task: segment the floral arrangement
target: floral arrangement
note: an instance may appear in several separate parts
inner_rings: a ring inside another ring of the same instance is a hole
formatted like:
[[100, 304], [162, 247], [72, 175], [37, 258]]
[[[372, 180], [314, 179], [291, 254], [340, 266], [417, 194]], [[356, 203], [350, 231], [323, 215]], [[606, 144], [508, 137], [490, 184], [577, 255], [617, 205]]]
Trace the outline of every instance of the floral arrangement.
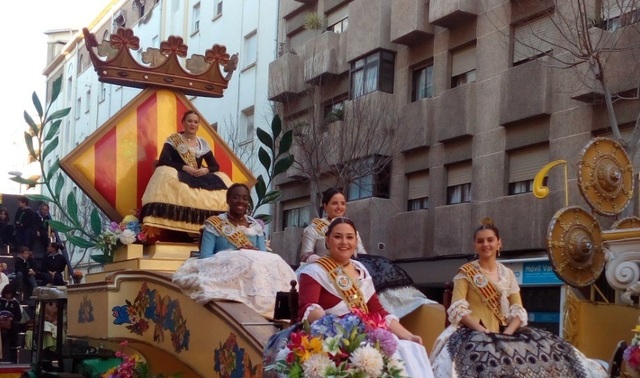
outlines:
[[123, 361], [120, 364], [110, 369], [101, 376], [105, 378], [161, 378], [165, 377], [169, 378], [173, 377], [176, 378], [181, 376], [180, 374], [168, 375], [169, 376], [161, 375], [151, 375], [148, 363], [142, 360], [141, 356], [137, 354], [128, 355], [124, 353], [124, 348], [128, 346], [128, 342], [125, 340], [120, 343], [121, 350], [116, 352], [115, 355]]
[[111, 222], [102, 233], [98, 236], [98, 240], [95, 247], [99, 249], [104, 253], [101, 255], [91, 255], [92, 259], [100, 263], [113, 262], [114, 253], [117, 248], [122, 245], [129, 245], [135, 243], [144, 243], [147, 239], [147, 235], [137, 217], [130, 215], [126, 215], [120, 223], [115, 222]]
[[379, 314], [366, 314], [357, 310], [344, 316], [326, 315], [313, 323], [304, 322], [301, 330], [291, 333], [286, 346], [277, 353], [275, 371], [289, 378], [308, 377], [363, 377], [407, 377], [403, 362], [394, 356], [397, 348], [397, 340]]
[[[628, 347], [624, 350], [623, 355], [623, 359], [626, 363], [628, 367], [636, 372], [640, 373], [640, 324], [639, 324], [631, 331], [635, 333]], [[640, 322], [640, 317], [638, 321]]]

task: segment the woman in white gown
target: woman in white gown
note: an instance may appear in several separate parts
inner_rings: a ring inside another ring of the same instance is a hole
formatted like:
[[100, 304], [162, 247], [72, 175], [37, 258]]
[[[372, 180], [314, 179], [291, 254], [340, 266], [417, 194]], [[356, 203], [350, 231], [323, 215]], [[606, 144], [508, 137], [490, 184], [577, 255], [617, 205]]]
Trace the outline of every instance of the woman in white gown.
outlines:
[[520, 290], [513, 271], [497, 261], [502, 244], [498, 230], [490, 219], [486, 218], [474, 234], [474, 245], [478, 260], [462, 265], [454, 279], [454, 291], [448, 314], [451, 325], [436, 340], [431, 357], [435, 377], [561, 377], [565, 378], [580, 377], [606, 377], [606, 372], [600, 364], [587, 358], [573, 346], [556, 335], [543, 330], [527, 327], [528, 315], [522, 305]]
[[227, 202], [230, 210], [226, 213], [211, 217], [205, 221], [199, 257], [186, 260], [173, 276], [173, 280], [185, 293], [198, 302], [203, 304], [211, 300], [218, 299], [238, 301], [246, 304], [257, 312], [268, 318], [273, 316], [276, 292], [290, 290], [290, 281], [296, 279], [294, 271], [278, 254], [265, 252], [266, 248], [263, 229], [259, 222], [246, 214], [250, 196], [248, 187], [243, 184], [232, 184], [227, 191]]

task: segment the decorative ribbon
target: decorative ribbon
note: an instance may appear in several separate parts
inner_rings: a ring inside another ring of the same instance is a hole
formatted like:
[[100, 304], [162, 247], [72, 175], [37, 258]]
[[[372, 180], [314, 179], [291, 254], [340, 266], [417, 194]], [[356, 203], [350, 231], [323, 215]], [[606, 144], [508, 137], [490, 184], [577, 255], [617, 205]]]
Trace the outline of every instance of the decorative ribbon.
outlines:
[[195, 156], [191, 152], [188, 146], [184, 142], [182, 138], [179, 133], [174, 133], [169, 136], [169, 138], [173, 143], [176, 149], [185, 163], [190, 166], [194, 168], [198, 168]]
[[356, 283], [343, 270], [335, 261], [328, 257], [322, 257], [316, 261], [328, 274], [335, 287], [341, 295], [344, 301], [348, 304], [349, 308], [359, 308], [363, 313], [368, 313], [368, 308], [364, 296]]
[[314, 218], [311, 222], [314, 226], [316, 230], [320, 235], [325, 236], [328, 227], [330, 223], [329, 221], [323, 218]]
[[236, 227], [230, 223], [227, 219], [223, 219], [218, 216], [211, 216], [205, 221], [210, 223], [218, 233], [223, 236], [238, 249], [243, 248], [250, 248], [254, 246], [252, 244], [245, 234]]
[[463, 265], [460, 269], [472, 284], [472, 286], [481, 297], [485, 304], [499, 320], [502, 326], [507, 326], [507, 319], [502, 313], [500, 303], [500, 294], [491, 281], [477, 269], [475, 267], [471, 262]]

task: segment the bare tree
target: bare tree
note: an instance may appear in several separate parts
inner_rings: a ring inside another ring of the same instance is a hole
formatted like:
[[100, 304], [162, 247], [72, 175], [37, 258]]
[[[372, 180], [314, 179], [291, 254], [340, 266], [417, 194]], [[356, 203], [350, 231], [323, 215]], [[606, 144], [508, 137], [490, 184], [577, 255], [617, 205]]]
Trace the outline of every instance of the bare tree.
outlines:
[[223, 129], [221, 131], [221, 136], [234, 153], [250, 170], [255, 172], [255, 160], [256, 150], [254, 140], [254, 135], [255, 125], [241, 125], [246, 126], [246, 131], [242, 130], [240, 124], [230, 116], [225, 118]]

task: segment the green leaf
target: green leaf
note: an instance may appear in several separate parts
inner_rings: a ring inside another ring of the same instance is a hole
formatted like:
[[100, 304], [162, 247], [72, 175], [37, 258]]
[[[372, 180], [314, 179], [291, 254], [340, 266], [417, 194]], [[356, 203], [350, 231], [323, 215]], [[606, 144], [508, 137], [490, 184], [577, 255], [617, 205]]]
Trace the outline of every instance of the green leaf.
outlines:
[[71, 231], [75, 230], [75, 228], [68, 225], [59, 221], [51, 220], [49, 220], [49, 223], [53, 229], [57, 231], [65, 234]]
[[57, 148], [59, 141], [58, 137], [56, 136], [51, 142], [47, 143], [44, 150], [42, 154], [42, 160], [43, 160], [53, 151]]
[[62, 76], [60, 76], [52, 82], [52, 91], [51, 102], [49, 103], [54, 103], [57, 98], [61, 92], [62, 86]]
[[270, 171], [271, 165], [271, 157], [267, 151], [262, 147], [259, 148], [258, 156], [261, 163], [265, 170]]
[[97, 236], [101, 234], [102, 230], [102, 221], [99, 214], [97, 209], [93, 208], [90, 215], [90, 221], [92, 232]]
[[265, 194], [265, 195], [262, 199], [262, 203], [264, 204], [268, 204], [276, 202], [283, 194], [283, 192], [278, 190], [274, 190], [276, 191], [271, 191]]
[[42, 105], [35, 91], [34, 91], [32, 95], [32, 100], [34, 107], [35, 107], [39, 117], [42, 118], [43, 116], [43, 110]]
[[53, 138], [58, 132], [60, 128], [62, 121], [63, 120], [57, 120], [52, 123], [47, 132], [46, 136], [44, 140], [47, 141]]
[[67, 241], [68, 241], [72, 244], [81, 248], [91, 248], [95, 247], [96, 243], [92, 241], [87, 240], [78, 236], [69, 234], [66, 234]]
[[44, 195], [38, 194], [27, 194], [26, 197], [31, 201], [37, 201], [50, 203], [54, 201], [49, 197]]
[[58, 178], [57, 178], [54, 190], [55, 196], [56, 198], [60, 198], [62, 189], [64, 186], [65, 182], [63, 175], [58, 175]]
[[[29, 114], [28, 114], [25, 110], [23, 114], [26, 122], [29, 126], [32, 131], [33, 135], [38, 135], [39, 129], [38, 125], [35, 122]], [[24, 132], [27, 134], [29, 133]]]
[[38, 185], [38, 181], [26, 179], [22, 177], [14, 176], [15, 177], [10, 177], [10, 180], [15, 182], [29, 186], [34, 186]]
[[266, 191], [266, 185], [264, 181], [263, 175], [259, 175], [259, 176], [256, 183], [255, 188], [258, 199], [260, 200], [265, 197]]
[[274, 144], [272, 137], [266, 131], [259, 127], [256, 131], [258, 139], [259, 139], [262, 144], [268, 148], [273, 152]]
[[265, 224], [269, 224], [272, 221], [273, 217], [272, 215], [264, 214], [258, 214], [254, 216], [254, 218], [262, 220]]
[[103, 254], [101, 255], [90, 255], [91, 259], [101, 264], [109, 263], [112, 262], [112, 258], [110, 258], [107, 256]]
[[51, 121], [57, 119], [62, 118], [66, 116], [70, 113], [71, 108], [69, 107], [67, 108], [66, 108], [56, 111], [49, 116], [49, 120]]
[[276, 161], [273, 175], [274, 177], [278, 175], [287, 171], [293, 164], [295, 160], [293, 155], [289, 155], [277, 161]]
[[289, 152], [292, 145], [293, 137], [293, 132], [290, 130], [286, 132], [285, 133], [281, 139], [279, 144], [278, 155], [285, 154]]
[[58, 158], [56, 158], [54, 162], [52, 164], [48, 172], [47, 173], [46, 179], [49, 181], [51, 181], [53, 177], [59, 169], [60, 167], [60, 159]]
[[33, 145], [33, 137], [27, 132], [25, 132], [24, 135], [25, 144], [27, 147], [29, 153], [35, 160], [39, 160], [39, 158], [36, 154]]
[[280, 116], [276, 114], [273, 118], [271, 124], [271, 128], [274, 141], [278, 138], [282, 130], [282, 124]]
[[74, 224], [78, 224], [80, 223], [78, 219], [78, 210], [77, 203], [74, 192], [72, 190], [67, 197], [67, 207], [66, 211], [69, 216]]

